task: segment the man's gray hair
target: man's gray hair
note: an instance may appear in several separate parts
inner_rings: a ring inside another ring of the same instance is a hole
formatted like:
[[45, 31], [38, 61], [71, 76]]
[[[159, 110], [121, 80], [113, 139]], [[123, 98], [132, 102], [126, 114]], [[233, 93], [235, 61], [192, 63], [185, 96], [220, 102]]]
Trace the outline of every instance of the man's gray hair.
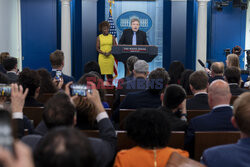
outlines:
[[131, 21], [131, 25], [133, 21], [134, 22], [137, 21], [140, 25], [140, 20], [137, 18], [132, 18]]

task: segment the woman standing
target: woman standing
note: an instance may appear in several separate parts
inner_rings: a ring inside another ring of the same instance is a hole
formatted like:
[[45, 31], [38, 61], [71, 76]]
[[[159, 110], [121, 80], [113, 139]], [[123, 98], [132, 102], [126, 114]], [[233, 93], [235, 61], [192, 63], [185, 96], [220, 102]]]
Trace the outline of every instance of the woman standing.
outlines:
[[100, 34], [97, 38], [96, 44], [96, 48], [99, 54], [98, 58], [98, 62], [100, 66], [102, 78], [104, 79], [105, 74], [107, 78], [109, 81], [110, 79], [112, 84], [113, 72], [114, 58], [112, 54], [111, 55], [112, 46], [117, 45], [115, 38], [113, 35], [109, 34], [109, 30], [110, 26], [108, 22], [106, 21], [104, 21], [99, 24], [99, 31], [103, 34]]

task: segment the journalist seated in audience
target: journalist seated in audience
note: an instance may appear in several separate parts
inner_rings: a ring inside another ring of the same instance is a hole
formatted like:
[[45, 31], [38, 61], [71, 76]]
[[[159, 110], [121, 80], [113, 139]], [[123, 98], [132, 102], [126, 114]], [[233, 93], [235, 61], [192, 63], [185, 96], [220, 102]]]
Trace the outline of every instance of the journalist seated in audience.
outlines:
[[[50, 130], [57, 127], [64, 126], [69, 127], [73, 127], [76, 123], [76, 111], [73, 103], [72, 102], [78, 96], [69, 97], [69, 82], [65, 87], [65, 91], [67, 94], [61, 91], [57, 93], [51, 98], [48, 101], [45, 106], [45, 109], [43, 115], [43, 120], [36, 129], [36, 135], [28, 135], [22, 138], [22, 142], [23, 141], [34, 149], [35, 149], [38, 143], [41, 139]], [[89, 138], [90, 143], [96, 157], [95, 166], [102, 166], [104, 167], [111, 163], [114, 157], [116, 144], [117, 139], [115, 131], [111, 122], [106, 112], [103, 107], [99, 94], [94, 83], [89, 83], [92, 89], [92, 93], [88, 92], [86, 98], [90, 103], [94, 105], [96, 110], [97, 114], [96, 118], [100, 135], [100, 139], [93, 138]]]
[[226, 65], [227, 68], [231, 67], [235, 67], [240, 69], [240, 67], [239, 56], [236, 54], [230, 54], [228, 56], [227, 54]]
[[134, 64], [134, 68], [133, 73], [134, 79], [129, 80], [121, 84], [116, 88], [116, 93], [113, 108], [114, 110], [119, 106], [120, 102], [120, 95], [125, 95], [129, 93], [130, 92], [134, 92], [143, 91], [147, 89], [147, 78], [149, 71], [149, 66], [147, 62], [143, 60], [139, 60]]
[[[84, 97], [82, 97], [78, 96], [74, 101], [76, 107], [77, 115], [77, 122], [76, 127], [78, 127], [80, 129], [98, 129], [97, 125], [96, 118], [97, 113], [95, 107], [89, 100]], [[98, 86], [97, 90], [98, 90], [101, 100], [102, 103], [104, 108], [109, 108], [109, 106], [107, 102], [105, 102], [105, 96], [104, 98], [105, 90], [102, 88], [104, 88], [103, 81], [100, 77], [92, 72], [88, 73], [87, 73], [82, 76], [77, 83], [80, 84], [84, 84], [86, 85], [88, 81], [92, 81], [97, 86]]]
[[13, 57], [9, 57], [5, 59], [4, 58], [3, 65], [4, 67], [7, 72], [6, 73], [11, 83], [17, 83], [18, 79], [18, 73], [19, 71], [17, 65], [18, 61], [17, 63], [17, 58]]
[[163, 68], [158, 68], [154, 70], [149, 74], [148, 87], [149, 88], [143, 91], [135, 92], [128, 93], [123, 101], [120, 105], [114, 112], [112, 116], [115, 123], [119, 123], [119, 109], [128, 109], [147, 108], [157, 108], [161, 106], [160, 94], [162, 93], [168, 83], [169, 79], [169, 76], [167, 71]]
[[57, 92], [59, 88], [60, 90], [61, 88], [63, 83], [63, 79], [59, 80], [61, 81], [56, 81], [54, 78], [53, 80], [50, 74], [47, 70], [48, 69], [40, 68], [42, 69], [38, 69], [37, 71], [40, 77], [40, 87], [39, 96], [45, 93], [49, 93], [53, 94]]
[[169, 84], [180, 84], [180, 82], [181, 76], [185, 69], [183, 64], [179, 61], [173, 61], [170, 65], [168, 72], [169, 72], [170, 79]]
[[205, 71], [194, 71], [196, 72], [192, 73], [189, 79], [190, 84], [190, 88], [194, 95], [195, 96], [187, 100], [187, 110], [209, 110], [210, 108], [208, 102], [208, 97], [207, 90], [209, 85], [208, 82], [208, 77]]
[[249, 124], [250, 120], [250, 93], [248, 92], [242, 94], [238, 97], [234, 103], [234, 110], [233, 108], [234, 115], [231, 120], [232, 123], [235, 128], [239, 128], [241, 133], [241, 138], [236, 144], [232, 144], [213, 147], [208, 149], [204, 151], [201, 161], [203, 163], [209, 167], [220, 166], [234, 167], [243, 166], [241, 167], [249, 166], [250, 162], [249, 156], [250, 154], [250, 128]]
[[187, 95], [193, 95], [193, 94], [190, 88], [189, 78], [190, 76], [194, 71], [189, 69], [188, 69], [184, 70], [184, 71], [181, 76], [180, 83], [180, 84], [184, 89], [185, 90]]
[[25, 68], [19, 75], [18, 84], [21, 85], [22, 85], [23, 89], [24, 89], [28, 88], [29, 90], [28, 94], [25, 101], [25, 107], [43, 107], [43, 104], [40, 103], [36, 100], [39, 94], [40, 88], [40, 77], [37, 71], [28, 69], [29, 68]]
[[163, 112], [155, 109], [138, 109], [138, 110], [129, 115], [126, 121], [125, 129], [126, 127], [128, 137], [132, 139], [138, 146], [132, 148], [127, 150], [121, 150], [117, 155], [115, 160], [114, 167], [126, 167], [133, 166], [148, 167], [152, 167], [153, 165], [161, 167], [165, 166], [170, 156], [173, 152], [177, 152], [183, 156], [188, 157], [188, 153], [185, 151], [179, 149], [175, 149], [167, 146], [167, 144], [171, 134], [171, 128], [169, 124], [167, 115]]
[[75, 129], [71, 128], [57, 128], [48, 133], [41, 141], [38, 145], [34, 153], [34, 159], [36, 167], [85, 167], [83, 166], [90, 167], [94, 167], [95, 161], [95, 156], [90, 143], [87, 137], [81, 132]]
[[160, 109], [160, 111], [162, 111], [166, 113], [168, 120], [169, 123], [172, 131], [185, 131], [187, 127], [187, 120], [186, 115], [187, 117], [186, 106], [186, 94], [184, 89], [180, 86], [176, 84], [172, 84], [167, 87], [164, 93], [161, 94], [162, 106]]
[[216, 80], [211, 83], [208, 89], [208, 101], [209, 105], [212, 110], [210, 113], [201, 115], [194, 118], [189, 122], [189, 124], [186, 135], [185, 142], [185, 146], [190, 152], [191, 156], [192, 156], [194, 145], [194, 140], [195, 132], [198, 131], [234, 131], [238, 130], [231, 124], [231, 118], [233, 114], [231, 106], [229, 105], [230, 103], [231, 95], [228, 83], [222, 80]]
[[231, 66], [233, 67], [228, 67], [225, 71], [224, 75], [225, 79], [228, 83], [230, 88], [231, 94], [236, 96], [249, 90], [244, 89], [239, 86], [241, 82], [241, 73], [239, 68], [235, 67]]
[[64, 55], [63, 51], [59, 50], [58, 50], [54, 51], [54, 52], [50, 54], [50, 62], [52, 69], [51, 73], [51, 77], [54, 78], [56, 75], [56, 71], [61, 71], [62, 75], [61, 77], [63, 78], [64, 84], [68, 84], [66, 83], [73, 81], [73, 82], [75, 81], [74, 77], [63, 74], [62, 71], [64, 67], [65, 63], [64, 59]]
[[223, 76], [224, 70], [224, 63], [222, 62], [215, 62], [211, 65], [210, 70], [211, 70], [210, 75], [211, 75], [209, 79], [209, 84], [210, 84], [214, 81], [220, 79], [220, 80], [224, 80]]
[[134, 69], [134, 65], [139, 59], [135, 56], [131, 56], [127, 59], [126, 63], [127, 71], [128, 71], [126, 76], [125, 77], [118, 80], [118, 85], [117, 87], [121, 86], [119, 85], [130, 80], [133, 80], [134, 79], [134, 75], [133, 71]]

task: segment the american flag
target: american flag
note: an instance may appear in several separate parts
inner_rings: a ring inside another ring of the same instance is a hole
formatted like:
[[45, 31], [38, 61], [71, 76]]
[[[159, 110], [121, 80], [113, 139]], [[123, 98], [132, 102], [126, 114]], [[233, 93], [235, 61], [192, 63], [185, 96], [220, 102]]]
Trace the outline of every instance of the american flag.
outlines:
[[[110, 25], [109, 33], [113, 35], [117, 41], [116, 37], [117, 39], [117, 33], [114, 22], [112, 16], [112, 9], [110, 8], [108, 21]], [[113, 74], [113, 78], [115, 79], [118, 75], [118, 62], [115, 58], [115, 60], [113, 68], [114, 73]]]

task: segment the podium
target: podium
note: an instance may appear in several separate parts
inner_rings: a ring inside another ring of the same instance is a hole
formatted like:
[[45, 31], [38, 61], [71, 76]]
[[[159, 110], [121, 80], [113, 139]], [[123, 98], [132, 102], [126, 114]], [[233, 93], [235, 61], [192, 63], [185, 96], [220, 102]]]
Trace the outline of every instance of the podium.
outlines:
[[125, 75], [126, 77], [127, 69], [126, 63], [127, 59], [131, 56], [135, 56], [139, 58], [137, 59], [144, 60], [147, 62], [151, 62], [158, 54], [158, 47], [149, 45], [116, 45], [118, 46], [113, 46], [111, 52], [117, 61], [123, 62], [125, 69]]

